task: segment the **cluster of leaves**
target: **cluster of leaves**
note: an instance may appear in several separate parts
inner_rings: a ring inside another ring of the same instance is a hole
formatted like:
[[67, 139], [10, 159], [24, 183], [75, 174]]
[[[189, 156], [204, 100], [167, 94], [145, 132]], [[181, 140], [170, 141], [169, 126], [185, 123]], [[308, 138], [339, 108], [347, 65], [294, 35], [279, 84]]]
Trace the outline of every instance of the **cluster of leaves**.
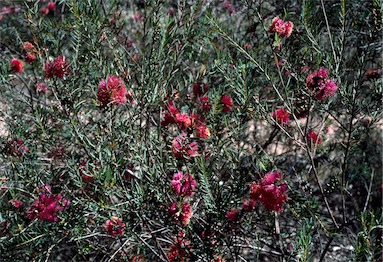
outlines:
[[[205, 1], [84, 1], [64, 0], [55, 2], [6, 0], [0, 10], [0, 186], [0, 260], [78, 260], [175, 261], [222, 261], [275, 259], [280, 258], [306, 261], [314, 257], [325, 259], [332, 245], [353, 245], [355, 260], [378, 259], [381, 255], [381, 220], [381, 165], [381, 145], [382, 63], [381, 59], [382, 7], [379, 1]], [[169, 214], [169, 208], [174, 202], [173, 174], [183, 171], [197, 180], [194, 192], [181, 200], [191, 204], [192, 214], [189, 223], [176, 223]], [[287, 191], [288, 201], [273, 211], [259, 203], [249, 213], [242, 202], [249, 199], [251, 185], [263, 185], [263, 195], [271, 194], [277, 200], [277, 190]], [[53, 222], [29, 216], [32, 205], [46, 213], [47, 207], [37, 205], [42, 188], [51, 185], [48, 197], [69, 200], [63, 207], [56, 202]], [[107, 83], [110, 76], [117, 76], [121, 84], [114, 89], [126, 88], [130, 98], [120, 103], [99, 102], [99, 88]], [[320, 81], [331, 79], [338, 89], [326, 98], [318, 100], [307, 82], [310, 73], [316, 88], [322, 88]], [[180, 135], [197, 148], [189, 155], [176, 154], [174, 140]], [[265, 174], [277, 170], [281, 173], [283, 182], [262, 183]], [[170, 115], [171, 124], [162, 124], [171, 104], [180, 116]], [[326, 68], [326, 76], [321, 79], [316, 71]], [[203, 92], [205, 105], [201, 105], [197, 92]], [[284, 28], [270, 29], [271, 23], [278, 23]], [[22, 66], [11, 59], [26, 61]], [[197, 135], [202, 125], [204, 136]], [[347, 234], [350, 242], [341, 242]], [[26, 41], [34, 47], [27, 50]]]

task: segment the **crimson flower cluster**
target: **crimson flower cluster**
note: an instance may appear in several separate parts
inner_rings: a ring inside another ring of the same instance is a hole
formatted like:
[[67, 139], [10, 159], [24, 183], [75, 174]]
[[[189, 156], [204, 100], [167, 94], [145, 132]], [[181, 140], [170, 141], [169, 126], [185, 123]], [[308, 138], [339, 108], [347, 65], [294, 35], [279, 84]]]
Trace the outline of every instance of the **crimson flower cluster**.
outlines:
[[123, 80], [115, 75], [111, 75], [107, 77], [107, 80], [102, 79], [99, 84], [98, 92], [97, 93], [97, 97], [100, 102], [102, 106], [115, 105], [121, 105], [126, 103], [128, 99], [131, 99], [131, 94], [128, 92]]
[[24, 65], [23, 61], [20, 60], [16, 58], [13, 58], [11, 61], [10, 66], [10, 70], [14, 73], [22, 73], [24, 70]]
[[33, 44], [29, 42], [24, 42], [22, 49], [23, 49], [23, 54], [25, 58], [25, 61], [29, 64], [30, 64], [36, 61], [37, 59], [36, 57], [37, 51]]
[[277, 33], [281, 38], [288, 37], [291, 35], [293, 28], [293, 24], [291, 21], [285, 22], [277, 16], [278, 17], [274, 17], [271, 24], [269, 28], [269, 32], [273, 33]]
[[182, 203], [174, 202], [169, 206], [168, 212], [168, 216], [172, 218], [175, 221], [180, 221], [183, 227], [189, 224], [191, 218], [193, 214], [191, 206], [188, 202], [185, 201], [185, 197], [189, 197], [193, 195], [196, 188], [197, 184], [193, 177], [189, 173], [184, 174], [181, 171], [174, 174], [171, 183], [174, 193], [178, 196], [182, 198]]
[[50, 12], [54, 12], [56, 10], [56, 6], [54, 2], [50, 1], [52, 2], [48, 2], [47, 5], [40, 8], [40, 13], [44, 15], [50, 14], [48, 13]]
[[171, 182], [174, 192], [179, 196], [192, 196], [194, 193], [197, 184], [193, 177], [189, 174], [188, 173], [184, 174], [180, 171], [181, 172], [178, 172], [173, 175], [173, 179]]
[[316, 133], [311, 130], [309, 130], [306, 136], [308, 146], [315, 145], [320, 145], [322, 142], [322, 137], [320, 136]]
[[223, 95], [221, 98], [222, 107], [222, 111], [224, 112], [228, 112], [232, 110], [233, 108], [233, 101], [231, 97], [227, 95]]
[[306, 80], [306, 84], [309, 89], [312, 93], [312, 96], [316, 98], [318, 101], [322, 101], [328, 97], [333, 96], [336, 92], [338, 87], [337, 86], [334, 81], [334, 80], [328, 78], [328, 70], [324, 68], [320, 68], [319, 70], [313, 72], [307, 76]]
[[282, 125], [286, 125], [290, 120], [290, 114], [283, 108], [279, 109], [278, 109], [271, 113], [271, 117], [278, 123]]
[[184, 262], [189, 261], [188, 257], [189, 257], [188, 251], [191, 251], [190, 242], [189, 240], [185, 238], [185, 234], [183, 231], [179, 233], [177, 237], [175, 237], [175, 243], [173, 243], [170, 247], [168, 252], [167, 253], [167, 257], [170, 262], [176, 262], [174, 261], [180, 262]]
[[191, 206], [188, 202], [184, 202], [181, 204], [176, 203], [178, 202], [173, 202], [170, 206], [168, 210], [168, 216], [172, 218], [174, 220], [173, 221], [177, 222], [179, 221], [183, 227], [184, 227], [189, 224], [190, 220], [193, 215], [193, 212]]
[[287, 193], [287, 182], [281, 182], [281, 171], [274, 171], [269, 173], [268, 173], [262, 178], [260, 182], [251, 184], [250, 195], [250, 199], [251, 199], [257, 202], [261, 202], [265, 206], [267, 210], [279, 212], [283, 211], [282, 205], [286, 202], [288, 198]]
[[36, 217], [40, 220], [51, 222], [59, 222], [58, 213], [70, 207], [70, 201], [64, 198], [63, 198], [61, 194], [52, 194], [50, 189], [51, 189], [49, 185], [45, 185], [43, 191], [27, 211], [27, 215], [29, 219], [35, 219]]
[[124, 233], [125, 223], [121, 222], [123, 221], [117, 217], [114, 216], [110, 219], [112, 220], [107, 220], [104, 226], [104, 228], [108, 233], [109, 234], [113, 236], [122, 236]]
[[54, 61], [50, 62], [46, 62], [45, 67], [45, 77], [47, 78], [51, 78], [56, 77], [63, 80], [64, 76], [68, 76], [70, 73], [71, 72], [70, 67], [65, 57], [63, 56], [58, 56]]
[[177, 124], [181, 130], [190, 129], [195, 129], [197, 138], [206, 139], [210, 138], [210, 131], [207, 125], [205, 124], [204, 119], [199, 117], [196, 113], [188, 114], [184, 112], [180, 112], [180, 110], [175, 107], [173, 101], [168, 101], [167, 111], [164, 116], [164, 120], [161, 122], [162, 126], [166, 126], [170, 124]]
[[172, 151], [173, 155], [177, 158], [190, 157], [194, 157], [198, 156], [198, 146], [197, 142], [191, 142], [189, 143], [187, 139], [187, 134], [183, 132], [180, 135], [173, 139], [172, 144]]

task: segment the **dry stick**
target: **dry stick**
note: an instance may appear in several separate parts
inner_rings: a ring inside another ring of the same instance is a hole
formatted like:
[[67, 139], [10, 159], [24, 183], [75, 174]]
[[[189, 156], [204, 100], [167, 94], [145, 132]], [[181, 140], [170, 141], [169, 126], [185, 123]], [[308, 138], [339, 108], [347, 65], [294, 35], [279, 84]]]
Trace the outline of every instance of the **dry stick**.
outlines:
[[325, 196], [323, 188], [319, 180], [318, 174], [316, 169], [315, 166], [314, 160], [309, 149], [308, 148], [307, 153], [308, 155], [311, 162], [311, 163], [315, 178], [321, 193], [321, 195], [325, 203], [327, 209], [330, 215], [333, 222], [337, 229], [339, 228], [339, 227], [333, 215], [330, 207], [327, 200], [326, 196]]
[[113, 260], [113, 259], [123, 248], [127, 243], [128, 245], [128, 242], [132, 241], [128, 238], [115, 252], [109, 259], [108, 262]]
[[371, 193], [373, 179], [374, 177], [374, 172], [372, 172], [371, 178], [368, 190], [368, 194], [366, 198], [365, 204], [363, 209], [363, 213], [366, 212], [366, 211], [368, 204]]
[[142, 238], [137, 234], [133, 232], [133, 234], [135, 234], [138, 239], [140, 239], [141, 242], [145, 244], [144, 245], [148, 247], [161, 261], [166, 262], [168, 261], [165, 259], [157, 252]]
[[329, 38], [333, 54], [333, 58], [336, 63], [338, 62], [332, 38], [332, 33], [331, 33], [326, 12], [324, 4], [324, 2], [325, 1], [321, 0], [321, 5], [325, 20], [326, 24], [327, 32], [328, 30]]

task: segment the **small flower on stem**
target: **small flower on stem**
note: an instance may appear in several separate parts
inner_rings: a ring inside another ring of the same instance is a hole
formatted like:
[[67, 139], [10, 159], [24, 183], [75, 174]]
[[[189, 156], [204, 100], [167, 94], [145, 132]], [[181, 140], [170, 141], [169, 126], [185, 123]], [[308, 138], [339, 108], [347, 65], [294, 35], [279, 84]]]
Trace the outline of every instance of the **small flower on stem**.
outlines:
[[290, 120], [290, 115], [285, 109], [281, 108], [282, 109], [278, 109], [271, 113], [271, 117], [278, 123], [282, 125], [283, 125], [287, 124]]
[[24, 70], [24, 65], [23, 61], [19, 60], [20, 59], [13, 58], [11, 61], [10, 66], [10, 70], [14, 73], [22, 73]]
[[123, 221], [117, 217], [114, 216], [110, 219], [112, 220], [107, 220], [104, 226], [104, 228], [110, 235], [115, 236], [122, 236], [124, 233], [125, 223], [121, 222]]
[[233, 101], [231, 97], [227, 95], [225, 95], [221, 97], [222, 109], [223, 112], [228, 112], [232, 110], [233, 106]]

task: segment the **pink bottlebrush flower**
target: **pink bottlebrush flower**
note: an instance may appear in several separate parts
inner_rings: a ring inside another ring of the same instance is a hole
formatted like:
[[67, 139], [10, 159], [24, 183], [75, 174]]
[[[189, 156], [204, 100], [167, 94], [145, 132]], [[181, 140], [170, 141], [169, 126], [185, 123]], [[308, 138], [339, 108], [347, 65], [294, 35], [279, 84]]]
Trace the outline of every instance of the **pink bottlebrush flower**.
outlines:
[[315, 71], [307, 76], [306, 81], [307, 88], [314, 89], [320, 86], [324, 83], [328, 76], [328, 72], [327, 69], [323, 68], [318, 69], [320, 70]]
[[181, 171], [179, 172], [178, 172], [173, 175], [173, 179], [171, 182], [174, 191], [177, 195], [182, 196], [192, 196], [194, 193], [197, 184], [193, 177], [187, 173], [184, 175]]
[[307, 142], [309, 146], [314, 145], [320, 145], [322, 142], [322, 137], [315, 133], [311, 130], [309, 130], [306, 136]]
[[186, 146], [185, 150], [186, 152], [186, 156], [189, 157], [197, 157], [198, 155], [198, 146], [197, 142], [193, 142], [187, 145]]
[[190, 116], [188, 114], [184, 113], [177, 113], [175, 117], [176, 121], [179, 125], [181, 130], [183, 130], [187, 128], [190, 128], [192, 124], [192, 120]]
[[69, 200], [65, 199], [60, 194], [54, 195], [56, 194], [51, 194], [50, 187], [48, 184], [42, 190], [38, 198], [31, 206], [27, 211], [27, 215], [29, 219], [33, 219], [37, 217], [40, 220], [51, 222], [59, 222], [58, 216], [59, 212], [69, 208], [70, 202]]
[[323, 68], [318, 69], [320, 70], [315, 71], [309, 75], [306, 79], [306, 84], [308, 88], [312, 91], [312, 94], [317, 100], [321, 101], [328, 97], [333, 96], [336, 92], [338, 87], [332, 79], [328, 79], [328, 73], [327, 69]]
[[47, 78], [51, 78], [55, 76], [58, 78], [62, 79], [70, 74], [70, 67], [66, 60], [67, 59], [63, 56], [59, 56], [52, 62], [46, 62], [45, 67], [45, 77]]
[[122, 236], [124, 233], [125, 223], [121, 222], [123, 221], [117, 217], [114, 216], [110, 219], [112, 220], [107, 220], [104, 226], [104, 228], [108, 233], [109, 234], [113, 236]]
[[25, 58], [26, 63], [30, 64], [36, 61], [37, 60], [36, 55], [36, 49], [32, 43], [28, 42], [24, 42], [23, 45], [23, 54]]
[[226, 262], [226, 260], [219, 256], [216, 256], [213, 261], [214, 262]]
[[287, 124], [290, 120], [290, 115], [285, 109], [281, 108], [282, 109], [278, 109], [271, 113], [271, 117], [278, 123], [282, 125], [283, 125]]
[[244, 201], [243, 200], [243, 205], [242, 207], [244, 212], [252, 212], [254, 209], [256, 205], [256, 201], [252, 200], [254, 199], [249, 199]]
[[179, 208], [177, 202], [174, 202], [169, 206], [168, 211], [168, 215], [170, 218], [171, 216], [174, 221], [178, 221], [180, 214]]
[[24, 145], [24, 141], [22, 139], [16, 138], [15, 138], [8, 140], [8, 141], [6, 145], [6, 153], [7, 151], [10, 155], [17, 156], [21, 156], [25, 155], [28, 151], [29, 149], [28, 147]]
[[281, 37], [287, 36], [285, 37], [290, 37], [291, 34], [293, 29], [294, 24], [290, 21], [286, 22], [285, 23], [285, 34]]
[[180, 172], [174, 174], [173, 177], [173, 181], [172, 179], [171, 183], [173, 187], [173, 191], [178, 195], [181, 195], [181, 191], [182, 183], [183, 174], [180, 170]]
[[182, 223], [181, 224], [183, 228], [184, 227], [189, 224], [190, 220], [193, 215], [193, 213], [190, 204], [186, 202], [183, 203], [179, 206], [177, 202], [173, 202], [169, 207], [168, 212], [168, 216], [172, 218], [173, 221]]
[[21, 9], [20, 7], [15, 5], [16, 6], [10, 6], [1, 8], [0, 10], [0, 14], [5, 15], [9, 14], [13, 14], [18, 13]]
[[250, 187], [250, 199], [261, 202], [265, 206], [267, 210], [279, 212], [283, 211], [283, 204], [288, 200], [287, 193], [287, 183], [280, 181], [281, 176], [280, 171], [274, 171], [265, 175], [263, 179], [258, 183], [252, 183]]
[[28, 53], [25, 55], [25, 59], [26, 63], [31, 64], [37, 60], [36, 55], [33, 53]]
[[248, 43], [246, 43], [245, 46], [246, 49], [251, 49], [251, 45]]
[[50, 11], [55, 11], [56, 10], [56, 6], [54, 2], [48, 2], [47, 5], [47, 9]]
[[222, 106], [222, 111], [225, 112], [231, 111], [233, 107], [233, 101], [231, 97], [227, 95], [223, 95], [225, 96], [222, 96], [221, 100]]
[[240, 218], [238, 209], [235, 208], [231, 209], [232, 210], [226, 212], [226, 217], [229, 221], [234, 223], [238, 221], [239, 219]]
[[178, 136], [172, 141], [172, 149], [173, 155], [177, 158], [182, 158], [184, 154], [184, 142], [187, 135], [185, 134], [187, 133], [183, 133]]
[[13, 58], [11, 61], [10, 66], [10, 70], [14, 73], [22, 73], [24, 70], [24, 65], [23, 61], [19, 60], [20, 59]]
[[210, 135], [210, 131], [206, 124], [202, 123], [199, 123], [195, 128], [196, 132], [196, 136], [199, 138], [204, 139], [209, 139], [211, 134]]
[[97, 93], [97, 97], [100, 102], [102, 106], [115, 105], [119, 105], [124, 104], [126, 103], [128, 98], [130, 99], [131, 97], [130, 93], [128, 92], [124, 83], [122, 79], [116, 76], [112, 75], [111, 75], [109, 76], [108, 76], [107, 80], [101, 80], [99, 84], [99, 88]]
[[319, 87], [319, 92], [317, 92], [316, 97], [319, 101], [321, 101], [328, 97], [333, 96], [336, 92], [338, 87], [332, 79], [328, 79], [324, 84]]
[[10, 202], [14, 207], [18, 209], [19, 208], [23, 205], [23, 202], [19, 200], [15, 199], [11, 199], [13, 200], [10, 200]]
[[36, 89], [37, 93], [47, 93], [48, 91], [47, 85], [44, 83], [40, 83], [36, 84]]
[[182, 204], [181, 219], [181, 225], [184, 227], [189, 224], [190, 220], [193, 215], [193, 213], [191, 207], [189, 203], [184, 203]]
[[35, 48], [33, 44], [27, 41], [28, 42], [24, 42], [23, 45], [23, 47], [21, 48], [23, 48], [25, 52], [34, 52]]
[[42, 15], [47, 15], [49, 13], [49, 9], [45, 7], [41, 7], [40, 10], [39, 10]]
[[293, 28], [293, 23], [289, 21], [287, 22], [285, 22], [277, 16], [278, 17], [273, 18], [272, 22], [269, 28], [269, 32], [273, 33], [277, 33], [281, 38], [285, 37], [289, 37], [291, 35]]
[[174, 261], [181, 262], [185, 262], [189, 261], [189, 256], [188, 252], [192, 251], [190, 247], [190, 242], [189, 240], [185, 238], [185, 234], [184, 232], [180, 232], [178, 236], [175, 239], [175, 243], [174, 243], [170, 246], [169, 250], [166, 255], [167, 255], [168, 260], [171, 262], [176, 262]]
[[176, 116], [181, 113], [180, 112], [174, 105], [174, 101], [170, 100], [172, 101], [169, 101], [167, 107], [167, 111], [165, 114], [164, 119], [161, 123], [161, 125], [166, 126], [169, 124], [177, 123], [176, 122]]
[[235, 9], [233, 8], [231, 3], [228, 1], [224, 1], [224, 8], [231, 14], [235, 13]]
[[263, 177], [261, 181], [261, 185], [269, 185], [274, 183], [280, 179], [281, 177], [281, 172], [278, 170], [267, 173], [264, 177]]
[[195, 142], [189, 143], [185, 141], [187, 136], [187, 134], [185, 133], [181, 133], [180, 135], [175, 138], [172, 142], [172, 150], [173, 154], [176, 158], [189, 157], [194, 157], [198, 156], [198, 146], [197, 142]]

